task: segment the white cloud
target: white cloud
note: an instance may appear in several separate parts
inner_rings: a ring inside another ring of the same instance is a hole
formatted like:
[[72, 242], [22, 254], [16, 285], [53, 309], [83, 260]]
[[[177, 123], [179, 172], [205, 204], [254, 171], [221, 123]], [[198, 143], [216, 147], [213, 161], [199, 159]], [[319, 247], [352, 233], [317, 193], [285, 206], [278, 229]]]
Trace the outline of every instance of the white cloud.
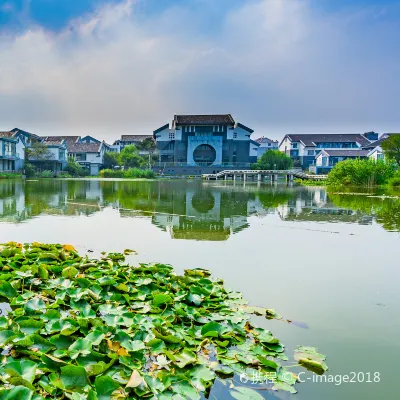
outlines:
[[398, 27], [382, 21], [378, 9], [326, 14], [312, 9], [308, 0], [254, 0], [245, 2], [242, 7], [229, 11], [211, 33], [200, 31], [203, 15], [194, 14], [190, 7], [171, 9], [149, 21], [136, 14], [135, 4], [131, 1], [100, 9], [91, 15], [71, 22], [67, 29], [57, 35], [34, 27], [11, 39], [4, 37], [0, 44], [0, 130], [16, 126], [39, 133], [89, 133], [111, 141], [122, 133], [147, 133], [168, 121], [174, 113], [199, 113], [230, 112], [244, 123], [259, 129], [258, 133], [277, 137], [288, 132], [383, 130], [396, 130], [400, 122], [395, 100], [400, 86], [398, 78], [399, 58], [392, 47], [399, 39]]

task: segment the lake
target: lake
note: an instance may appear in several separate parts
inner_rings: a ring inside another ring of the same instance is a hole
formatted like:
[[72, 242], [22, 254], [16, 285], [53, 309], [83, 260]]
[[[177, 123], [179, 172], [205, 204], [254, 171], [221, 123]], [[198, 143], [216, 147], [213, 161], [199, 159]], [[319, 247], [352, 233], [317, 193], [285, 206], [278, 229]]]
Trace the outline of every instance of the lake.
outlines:
[[[136, 250], [139, 254], [129, 256], [130, 263], [157, 262], [172, 264], [180, 274], [186, 268], [205, 268], [212, 271], [213, 276], [223, 278], [227, 286], [242, 292], [250, 304], [276, 309], [282, 316], [296, 322], [292, 324], [255, 317], [258, 324], [271, 330], [285, 345], [290, 360], [296, 345], [315, 346], [328, 357], [329, 375], [335, 375], [336, 383], [313, 382], [311, 372], [301, 376], [305, 382], [295, 385], [299, 392], [295, 398], [303, 400], [370, 399], [395, 399], [397, 391], [397, 370], [400, 351], [399, 286], [400, 268], [398, 261], [400, 238], [400, 198], [382, 196], [380, 192], [363, 190], [358, 193], [328, 193], [326, 188], [277, 185], [223, 181], [211, 182], [177, 180], [143, 181], [105, 181], [90, 179], [78, 180], [0, 181], [0, 241], [71, 243], [81, 252], [122, 251], [127, 248]], [[263, 391], [264, 398], [285, 399], [293, 396], [285, 393], [273, 394]], [[339, 383], [340, 376], [356, 373], [355, 382]], [[217, 386], [213, 398], [231, 398]], [[380, 379], [374, 383], [374, 373]]]

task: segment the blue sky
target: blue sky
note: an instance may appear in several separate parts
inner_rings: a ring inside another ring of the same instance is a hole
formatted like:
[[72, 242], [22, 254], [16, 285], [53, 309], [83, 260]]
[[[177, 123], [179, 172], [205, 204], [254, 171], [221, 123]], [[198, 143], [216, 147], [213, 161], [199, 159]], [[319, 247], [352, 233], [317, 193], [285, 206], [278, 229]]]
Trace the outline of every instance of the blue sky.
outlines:
[[240, 121], [256, 129], [256, 134], [279, 138], [286, 133], [323, 132], [400, 131], [398, 105], [400, 58], [400, 0], [112, 0], [0, 0], [0, 130], [10, 129], [15, 126], [42, 134], [72, 133], [93, 134], [109, 140], [123, 133], [147, 133], [169, 121], [175, 113], [217, 113], [230, 112]]

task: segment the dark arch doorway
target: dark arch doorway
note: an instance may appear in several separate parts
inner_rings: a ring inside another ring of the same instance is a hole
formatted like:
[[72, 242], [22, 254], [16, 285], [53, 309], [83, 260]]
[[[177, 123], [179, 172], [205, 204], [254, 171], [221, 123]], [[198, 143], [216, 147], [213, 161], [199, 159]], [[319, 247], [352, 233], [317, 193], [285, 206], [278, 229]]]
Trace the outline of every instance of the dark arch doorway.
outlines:
[[206, 144], [202, 144], [202, 145], [197, 146], [193, 153], [193, 159], [195, 163], [199, 165], [203, 165], [207, 166], [211, 165], [215, 162], [216, 158], [216, 150], [210, 145]]

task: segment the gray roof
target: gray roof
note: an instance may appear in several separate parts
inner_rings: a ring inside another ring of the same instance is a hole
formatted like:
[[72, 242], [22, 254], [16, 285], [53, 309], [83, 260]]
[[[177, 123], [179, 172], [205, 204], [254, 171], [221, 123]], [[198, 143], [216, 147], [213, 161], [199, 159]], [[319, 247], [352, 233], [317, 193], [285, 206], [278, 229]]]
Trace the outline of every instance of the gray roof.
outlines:
[[142, 141], [149, 138], [151, 139], [154, 137], [151, 135], [122, 135], [121, 137], [121, 141]]
[[330, 156], [337, 157], [366, 157], [370, 151], [366, 150], [339, 150], [323, 149], [325, 150], [321, 150], [326, 153]]
[[183, 124], [185, 125], [189, 124], [197, 125], [195, 124], [206, 125], [232, 125], [236, 123], [230, 114], [222, 114], [220, 115], [174, 115], [173, 125], [179, 124]]
[[71, 153], [96, 153], [100, 152], [100, 149], [102, 145], [102, 143], [77, 143], [68, 147], [68, 152]]
[[361, 146], [365, 146], [371, 143], [366, 137], [361, 134], [290, 134], [286, 135], [291, 141], [298, 142], [303, 142], [305, 146], [311, 146], [309, 147], [315, 146], [316, 143], [327, 142], [358, 142]]

